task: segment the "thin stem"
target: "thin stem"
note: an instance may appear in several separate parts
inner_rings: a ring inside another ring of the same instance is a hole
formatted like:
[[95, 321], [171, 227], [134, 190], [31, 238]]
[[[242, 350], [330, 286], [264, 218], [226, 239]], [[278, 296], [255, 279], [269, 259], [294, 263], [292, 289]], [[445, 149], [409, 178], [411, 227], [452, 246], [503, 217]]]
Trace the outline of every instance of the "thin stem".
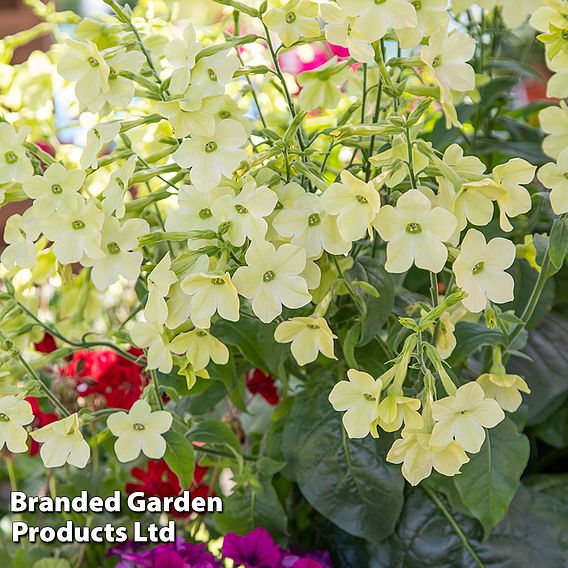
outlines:
[[486, 568], [469, 542], [467, 537], [444, 504], [435, 493], [430, 488], [423, 484], [420, 486], [444, 515], [462, 542], [463, 546], [469, 553], [478, 567], [479, 568]]
[[[208, 448], [203, 447], [205, 446], [198, 445], [194, 441], [193, 446], [195, 451], [210, 455], [221, 457], [225, 457], [235, 459], [235, 454], [230, 453], [219, 450]], [[259, 459], [255, 456], [253, 456], [246, 454], [241, 454], [242, 458], [247, 461], [256, 461]]]
[[159, 387], [159, 383], [156, 372], [153, 368], [152, 370], [150, 370], [151, 379], [152, 383], [160, 410], [163, 410], [164, 408], [163, 402], [160, 393]]
[[4, 461], [6, 462], [8, 477], [9, 477], [10, 487], [11, 491], [13, 492], [17, 491], [17, 479], [15, 473], [14, 465], [12, 456], [10, 456]]
[[415, 176], [414, 170], [414, 166], [413, 149], [410, 134], [408, 126], [405, 130], [405, 134], [407, 146], [408, 158], [407, 167], [408, 165], [410, 180], [411, 180], [412, 188], [417, 189], [417, 180]]

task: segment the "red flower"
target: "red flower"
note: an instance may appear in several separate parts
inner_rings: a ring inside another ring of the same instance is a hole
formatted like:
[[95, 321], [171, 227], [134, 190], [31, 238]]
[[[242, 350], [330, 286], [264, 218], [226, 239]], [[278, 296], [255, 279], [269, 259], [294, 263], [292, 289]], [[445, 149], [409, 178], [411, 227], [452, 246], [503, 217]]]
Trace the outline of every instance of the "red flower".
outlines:
[[[162, 498], [167, 497], [176, 497], [181, 493], [181, 489], [178, 478], [163, 459], [158, 461], [147, 461], [147, 470], [136, 467], [131, 470], [131, 475], [141, 483], [128, 483], [125, 488], [128, 493], [141, 492], [147, 497], [154, 496]], [[190, 492], [191, 498], [213, 496], [214, 494], [208, 484], [202, 482], [209, 468], [196, 464], [194, 474], [194, 478], [193, 482], [187, 490]], [[188, 513], [178, 513], [172, 510], [172, 515], [180, 517], [190, 516]]]
[[265, 373], [259, 369], [252, 369], [246, 373], [246, 383], [247, 387], [252, 394], [260, 394], [269, 404], [274, 405], [278, 404], [279, 400], [279, 396], [278, 391], [275, 385], [275, 381], [271, 375]]
[[[35, 418], [32, 424], [33, 429], [38, 429], [58, 420], [58, 416], [54, 413], [47, 412], [43, 412], [40, 407], [37, 399], [33, 397], [26, 397], [25, 400], [30, 403]], [[29, 454], [32, 456], [38, 455], [40, 444], [30, 437], [30, 445]]]
[[[140, 397], [146, 382], [141, 366], [109, 350], [97, 350], [93, 351], [81, 350], [74, 353], [72, 360], [63, 368], [63, 376], [76, 378], [77, 384], [77, 392], [82, 396], [99, 396], [103, 397], [108, 407], [128, 410]], [[143, 351], [131, 348], [128, 353], [139, 356]]]
[[50, 353], [56, 350], [57, 347], [53, 336], [46, 331], [43, 338], [40, 342], [33, 344], [37, 352], [44, 353]]

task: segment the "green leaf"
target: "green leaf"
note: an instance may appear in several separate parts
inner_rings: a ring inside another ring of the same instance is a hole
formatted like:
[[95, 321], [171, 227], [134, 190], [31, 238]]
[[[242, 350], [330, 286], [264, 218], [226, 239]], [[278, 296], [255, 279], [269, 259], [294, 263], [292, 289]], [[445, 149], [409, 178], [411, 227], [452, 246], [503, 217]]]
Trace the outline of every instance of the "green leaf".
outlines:
[[556, 448], [564, 448], [568, 447], [568, 406], [564, 405], [549, 418], [534, 428], [534, 434], [549, 445]]
[[568, 220], [556, 219], [554, 223], [551, 231], [549, 245], [549, 251], [550, 259], [554, 267], [558, 270], [563, 266], [568, 249]]
[[167, 448], [164, 459], [168, 465], [177, 476], [181, 487], [185, 489], [190, 486], [193, 481], [194, 470], [195, 466], [195, 458], [192, 443], [184, 436], [172, 430], [163, 435], [167, 444]]
[[64, 559], [51, 559], [45, 558], [38, 561], [33, 564], [33, 568], [70, 568], [70, 565], [68, 561]]
[[265, 528], [273, 537], [277, 538], [287, 534], [287, 516], [272, 484], [272, 476], [261, 476], [257, 479], [253, 479], [250, 483], [239, 484], [230, 496], [224, 500], [224, 509], [222, 514], [215, 514], [215, 522], [218, 530], [222, 533], [235, 532], [239, 534], [245, 534], [259, 527]]
[[[355, 259], [353, 267], [345, 275], [349, 281], [358, 283], [363, 298], [367, 306], [367, 315], [364, 322], [361, 344], [369, 343], [380, 332], [394, 308], [394, 283], [391, 275], [385, 271], [383, 263], [373, 257], [362, 256]], [[362, 289], [361, 283], [367, 283], [379, 293], [379, 297]]]
[[287, 346], [277, 343], [274, 339], [275, 324], [264, 324], [253, 317], [241, 316], [239, 322], [234, 323], [224, 320], [217, 321], [213, 328], [213, 334], [226, 344], [234, 347], [239, 350], [252, 366], [274, 375], [279, 375], [280, 365], [288, 354]]
[[462, 473], [454, 477], [454, 482], [463, 502], [472, 514], [485, 525], [492, 526], [498, 523], [506, 514], [510, 504], [520, 484], [520, 478], [527, 464], [530, 450], [528, 438], [524, 435], [519, 433], [516, 426], [509, 417], [494, 428], [488, 430], [486, 440], [479, 453], [470, 456], [470, 462], [463, 466]]
[[533, 426], [539, 424], [554, 414], [558, 408], [562, 406], [568, 394], [568, 351], [566, 347], [566, 337], [568, 337], [568, 319], [560, 314], [551, 313], [545, 317], [537, 329], [532, 330], [527, 344], [523, 351], [531, 360], [513, 358], [508, 365], [508, 372], [518, 374], [526, 380], [531, 390], [531, 394], [525, 397], [528, 408], [527, 426]]
[[[404, 509], [394, 535], [374, 548], [370, 568], [480, 568], [465, 548], [456, 531], [436, 504], [418, 487], [411, 492], [406, 499]], [[488, 538], [484, 540], [482, 526], [474, 519], [446, 508], [455, 521], [485, 568], [525, 568], [556, 567], [561, 568], [564, 564], [554, 530], [535, 514], [530, 493], [522, 486], [514, 499], [508, 514], [491, 532]]]
[[198, 442], [206, 444], [227, 447], [231, 448], [236, 454], [240, 455], [241, 451], [241, 447], [237, 438], [231, 429], [222, 422], [214, 420], [208, 420], [201, 423], [190, 431], [189, 438], [194, 442]]
[[456, 325], [455, 334], [457, 342], [456, 347], [448, 360], [450, 366], [454, 366], [458, 363], [466, 359], [483, 347], [497, 345], [506, 343], [506, 339], [500, 331], [496, 329], [489, 329], [481, 325], [468, 322], [461, 322]]
[[404, 483], [399, 468], [387, 463], [384, 457], [393, 437], [385, 434], [378, 441], [370, 438], [359, 440], [349, 440], [341, 423], [341, 414], [334, 411], [327, 399], [333, 383], [323, 377], [311, 376], [309, 390], [300, 394], [296, 399], [292, 410], [286, 421], [283, 438], [283, 452], [302, 493], [309, 503], [320, 513], [348, 533], [377, 543], [392, 533], [402, 507]]

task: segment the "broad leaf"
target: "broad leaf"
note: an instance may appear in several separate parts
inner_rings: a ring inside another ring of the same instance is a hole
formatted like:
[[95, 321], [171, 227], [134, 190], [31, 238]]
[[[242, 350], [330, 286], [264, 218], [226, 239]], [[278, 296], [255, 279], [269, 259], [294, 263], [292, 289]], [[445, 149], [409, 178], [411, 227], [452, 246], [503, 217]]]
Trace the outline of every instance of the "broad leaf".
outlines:
[[283, 451], [303, 495], [314, 508], [346, 532], [378, 543], [393, 531], [402, 507], [404, 483], [399, 468], [387, 463], [384, 456], [392, 440], [387, 434], [378, 441], [369, 438], [361, 440], [350, 440], [342, 427], [340, 414], [334, 411], [327, 399], [333, 383], [312, 376], [309, 390], [298, 395], [291, 413], [287, 419], [283, 437]]
[[524, 435], [519, 433], [516, 426], [509, 417], [494, 428], [488, 430], [486, 440], [479, 453], [470, 456], [470, 462], [463, 466], [462, 473], [454, 477], [454, 482], [463, 502], [474, 516], [484, 524], [490, 526], [497, 524], [506, 514], [510, 504], [520, 484], [520, 477], [526, 466], [530, 451], [528, 438]]
[[481, 325], [469, 322], [459, 322], [456, 327], [455, 333], [457, 344], [448, 361], [450, 366], [454, 366], [458, 363], [466, 359], [483, 347], [504, 344], [506, 340], [502, 333], [496, 329], [489, 329]]
[[184, 436], [172, 430], [163, 435], [167, 444], [167, 448], [164, 459], [172, 471], [176, 474], [183, 489], [187, 489], [193, 481], [193, 477], [195, 465], [195, 458], [192, 443]]

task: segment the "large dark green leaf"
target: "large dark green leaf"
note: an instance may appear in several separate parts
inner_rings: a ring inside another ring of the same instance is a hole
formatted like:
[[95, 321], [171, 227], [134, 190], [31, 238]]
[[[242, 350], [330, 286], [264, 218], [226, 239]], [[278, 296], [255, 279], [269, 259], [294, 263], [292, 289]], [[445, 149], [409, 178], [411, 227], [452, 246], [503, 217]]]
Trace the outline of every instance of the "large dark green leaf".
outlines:
[[489, 329], [481, 325], [469, 322], [459, 322], [456, 327], [455, 333], [457, 345], [448, 361], [450, 366], [454, 366], [468, 357], [472, 355], [481, 348], [485, 346], [491, 346], [505, 343], [505, 338], [499, 329]]
[[384, 264], [377, 259], [371, 257], [364, 256], [355, 258], [353, 267], [346, 274], [346, 278], [352, 281], [360, 281], [368, 283], [376, 289], [379, 293], [379, 297], [375, 297], [359, 288], [358, 291], [362, 296], [365, 301], [367, 308], [367, 316], [364, 323], [361, 343], [364, 344], [372, 340], [382, 328], [392, 312], [394, 305], [394, 283], [391, 275], [385, 271]]
[[378, 542], [392, 533], [402, 507], [404, 483], [398, 467], [387, 464], [384, 457], [391, 440], [391, 436], [383, 436], [379, 442], [369, 438], [361, 440], [350, 440], [343, 429], [339, 414], [334, 411], [327, 399], [333, 383], [312, 376], [309, 390], [298, 395], [284, 430], [284, 454], [303, 495], [315, 509], [348, 533]]
[[470, 456], [470, 462], [463, 466], [462, 473], [454, 478], [454, 482], [463, 502], [474, 516], [486, 525], [492, 526], [498, 523], [506, 514], [510, 504], [520, 484], [520, 478], [526, 466], [530, 451], [528, 438], [519, 433], [516, 426], [511, 419], [507, 418], [503, 422], [488, 431], [486, 440], [479, 453]]
[[530, 337], [524, 352], [532, 361], [514, 357], [509, 366], [509, 371], [521, 375], [528, 383], [532, 392], [525, 399], [528, 405], [528, 417], [527, 422], [528, 426], [538, 424], [552, 415], [563, 403], [568, 393], [568, 352], [566, 340], [568, 336], [568, 319], [562, 316], [550, 313], [541, 323], [537, 329], [531, 331]]
[[[444, 514], [419, 486], [408, 497], [399, 523], [393, 536], [373, 549], [371, 568], [479, 568], [480, 564], [475, 561]], [[481, 525], [473, 519], [447, 509], [460, 528], [484, 568], [562, 568], [564, 564], [553, 529], [533, 513], [533, 501], [528, 491], [522, 487], [514, 499], [508, 514], [491, 532], [488, 540], [483, 540], [483, 531]]]

